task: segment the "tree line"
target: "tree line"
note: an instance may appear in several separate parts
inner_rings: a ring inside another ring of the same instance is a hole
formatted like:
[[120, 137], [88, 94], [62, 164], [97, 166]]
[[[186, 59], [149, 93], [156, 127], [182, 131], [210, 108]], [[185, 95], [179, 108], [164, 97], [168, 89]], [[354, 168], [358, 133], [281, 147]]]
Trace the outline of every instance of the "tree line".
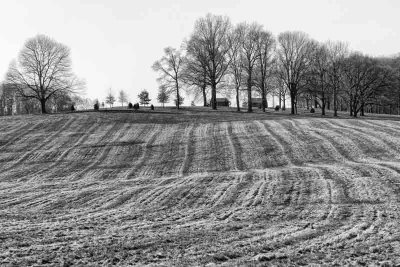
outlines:
[[196, 21], [191, 35], [184, 41], [179, 49], [169, 47], [165, 48], [163, 57], [155, 62], [152, 67], [159, 75], [159, 95], [172, 94], [178, 99], [184, 90], [202, 98], [204, 107], [210, 105], [212, 109], [217, 109], [216, 96], [225, 92], [234, 93], [237, 108], [239, 112], [241, 96], [246, 93], [247, 112], [252, 112], [252, 96], [257, 93], [262, 99], [263, 112], [268, 107], [267, 95], [279, 96], [279, 107], [285, 107], [285, 99], [290, 98], [291, 114], [297, 114], [297, 107], [320, 107], [323, 116], [327, 109], [332, 109], [336, 117], [338, 110], [346, 110], [352, 116], [364, 115], [364, 112], [400, 114], [400, 55], [389, 57], [372, 57], [356, 51], [351, 51], [346, 43], [341, 41], [318, 42], [305, 33], [297, 31], [287, 31], [275, 36], [258, 23], [249, 23], [245, 22], [233, 25], [228, 17], [209, 14]]
[[[268, 106], [267, 95], [278, 96], [280, 108], [286, 108], [286, 99], [290, 99], [292, 114], [297, 114], [297, 107], [320, 107], [323, 116], [328, 108], [337, 116], [339, 110], [348, 111], [351, 116], [363, 115], [367, 112], [396, 114], [400, 114], [400, 55], [389, 57], [372, 57], [356, 51], [351, 51], [345, 42], [337, 41], [318, 42], [303, 32], [287, 31], [275, 36], [260, 24], [243, 22], [233, 25], [228, 17], [209, 14], [196, 21], [192, 32], [179, 49], [170, 47], [165, 48], [163, 57], [156, 61], [151, 68], [159, 74], [159, 92], [156, 100], [163, 104], [169, 101], [170, 96], [174, 97], [175, 105], [179, 108], [183, 101], [182, 90], [203, 99], [203, 105], [217, 109], [217, 94], [234, 94], [237, 110], [246, 102], [247, 112], [253, 112], [252, 96], [257, 95], [261, 96], [263, 112]], [[6, 75], [6, 79], [0, 87], [0, 114], [16, 109], [23, 113], [29, 113], [38, 108], [44, 114], [49, 107], [53, 110], [64, 110], [77, 103], [86, 107], [91, 105], [90, 100], [78, 96], [86, 84], [72, 72], [70, 48], [44, 35], [38, 35], [27, 40], [17, 58], [11, 63]], [[124, 105], [127, 101], [127, 94], [121, 90], [118, 100]], [[105, 100], [111, 107], [117, 99], [110, 93]]]
[[[35, 113], [39, 110], [43, 113], [47, 113], [49, 110], [57, 112], [62, 111], [80, 109], [92, 109], [96, 103], [99, 108], [100, 104], [97, 99], [93, 100], [80, 96], [85, 87], [85, 82], [78, 78], [72, 71], [72, 66], [70, 53], [70, 49], [66, 46], [45, 35], [39, 35], [28, 39], [24, 44], [16, 59], [12, 61], [6, 74], [5, 81], [0, 84], [0, 115], [25, 114]], [[120, 90], [117, 98], [112, 94], [111, 88], [104, 101], [111, 107], [117, 100], [123, 105], [128, 102], [128, 96], [124, 90]], [[103, 101], [102, 106], [105, 106]]]

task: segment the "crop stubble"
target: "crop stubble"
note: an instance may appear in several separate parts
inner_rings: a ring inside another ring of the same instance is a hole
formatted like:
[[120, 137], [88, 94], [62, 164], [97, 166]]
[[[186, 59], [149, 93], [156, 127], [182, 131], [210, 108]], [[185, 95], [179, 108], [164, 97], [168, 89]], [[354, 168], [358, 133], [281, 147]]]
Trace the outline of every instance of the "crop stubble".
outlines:
[[254, 119], [201, 122], [189, 121], [172, 124], [136, 122], [128, 119], [113, 120], [113, 115], [73, 114], [36, 117], [0, 121], [0, 146], [1, 155], [0, 176], [0, 264], [50, 264], [164, 264], [185, 265], [215, 263], [228, 265], [232, 264], [267, 263], [275, 264], [302, 263], [357, 264], [373, 262], [399, 264], [400, 250], [400, 123], [395, 121], [358, 120], [330, 120], [314, 118]]

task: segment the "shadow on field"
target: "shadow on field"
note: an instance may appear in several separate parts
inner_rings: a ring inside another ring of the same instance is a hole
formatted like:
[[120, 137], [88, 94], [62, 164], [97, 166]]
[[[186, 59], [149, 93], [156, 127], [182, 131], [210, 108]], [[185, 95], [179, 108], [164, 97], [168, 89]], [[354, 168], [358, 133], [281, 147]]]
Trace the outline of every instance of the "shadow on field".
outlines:
[[[147, 123], [172, 124], [190, 122], [204, 123], [217, 122], [242, 121], [255, 120], [270, 120], [294, 118], [316, 118], [339, 119], [355, 119], [346, 112], [339, 112], [338, 117], [334, 117], [332, 111], [327, 110], [324, 117], [318, 108], [315, 113], [311, 113], [305, 109], [299, 109], [297, 115], [290, 115], [290, 108], [283, 111], [276, 111], [272, 108], [268, 108], [265, 113], [260, 109], [255, 108], [252, 113], [248, 113], [245, 109], [238, 111], [234, 108], [224, 107], [214, 110], [208, 107], [183, 107], [178, 110], [172, 107], [168, 107], [162, 108], [157, 106], [155, 110], [146, 107], [142, 107], [136, 111], [125, 109], [102, 109], [97, 112], [99, 118], [106, 120], [110, 120], [131, 123]], [[356, 118], [361, 120], [365, 119], [380, 120], [391, 120], [400, 121], [400, 116], [383, 114], [366, 114], [366, 116]], [[95, 112], [93, 111], [80, 111], [83, 112]]]
[[[134, 110], [120, 107], [109, 109], [100, 109], [99, 111], [89, 110], [81, 110], [70, 112], [55, 113], [46, 115], [36, 114], [38, 115], [21, 115], [1, 117], [5, 120], [11, 119], [14, 120], [18, 118], [23, 119], [30, 116], [40, 119], [40, 117], [55, 118], [61, 115], [72, 115], [79, 116], [85, 114], [91, 114], [89, 117], [89, 123], [98, 122], [96, 123], [109, 122], [153, 124], [167, 124], [190, 123], [194, 122], [199, 123], [227, 122], [234, 121], [265, 120], [274, 120], [296, 118], [314, 118], [339, 119], [354, 119], [354, 117], [349, 116], [348, 112], [338, 112], [338, 117], [334, 117], [332, 110], [326, 110], [326, 115], [322, 117], [320, 109], [316, 109], [316, 113], [310, 113], [310, 111], [305, 109], [298, 109], [298, 115], [290, 115], [291, 109], [276, 111], [272, 108], [268, 108], [265, 113], [260, 109], [254, 107], [253, 112], [249, 113], [244, 108], [237, 112], [236, 108], [228, 107], [220, 107], [216, 110], [213, 110], [209, 107], [182, 107], [178, 110], [174, 107], [156, 107], [154, 111], [147, 107], [142, 107], [138, 110]], [[400, 115], [376, 114], [367, 114], [364, 116], [355, 118], [358, 120], [385, 120], [400, 121]]]

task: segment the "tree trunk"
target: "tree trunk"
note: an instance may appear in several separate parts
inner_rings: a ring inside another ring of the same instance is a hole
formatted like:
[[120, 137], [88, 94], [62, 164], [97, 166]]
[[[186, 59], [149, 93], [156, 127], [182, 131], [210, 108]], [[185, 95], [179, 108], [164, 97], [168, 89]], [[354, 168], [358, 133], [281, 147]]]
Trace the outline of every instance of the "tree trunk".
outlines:
[[42, 114], [46, 114], [47, 113], [46, 108], [46, 99], [40, 99], [41, 106], [41, 110]]
[[294, 83], [291, 83], [290, 85], [290, 89], [291, 105], [291, 114], [293, 115], [297, 114], [296, 99], [297, 94], [296, 93], [296, 86], [298, 86]]
[[216, 85], [214, 81], [211, 86], [212, 94], [211, 99], [211, 103], [212, 109], [216, 110], [217, 109], [216, 96]]
[[350, 116], [353, 116], [353, 100], [351, 95], [350, 94], [349, 105]]
[[207, 105], [206, 90], [206, 86], [203, 86], [202, 90], [203, 96], [203, 106], [206, 107]]
[[295, 113], [295, 97], [292, 91], [291, 94], [291, 114], [294, 115]]
[[338, 108], [337, 97], [336, 87], [333, 91], [333, 105], [334, 113], [334, 117], [337, 117], [338, 116], [337, 112]]
[[240, 89], [237, 85], [236, 90], [236, 99], [237, 111], [240, 111], [239, 95], [239, 89]]
[[176, 85], [177, 99], [177, 109], [181, 108], [180, 107], [180, 100], [179, 89], [178, 85]]
[[[251, 85], [252, 79], [251, 74], [250, 74], [248, 78], [247, 83], [248, 99], [248, 112], [252, 112], [253, 111], [252, 108], [252, 94], [251, 90], [252, 84]], [[251, 71], [249, 72], [251, 73]]]
[[283, 99], [282, 97], [283, 105], [283, 109], [286, 109], [286, 99], [284, 93], [283, 95]]
[[282, 108], [282, 93], [283, 92], [279, 91], [279, 108]]
[[266, 95], [264, 86], [263, 85], [261, 89], [262, 91], [262, 109], [264, 113], [266, 108], [267, 107], [266, 100]]
[[330, 97], [327, 98], [327, 104], [326, 102], [327, 107], [326, 107], [329, 111], [331, 109], [330, 106]]
[[251, 87], [250, 90], [248, 87], [248, 112], [252, 112], [253, 111], [252, 108], [252, 101], [251, 97], [252, 97], [251, 91]]
[[400, 90], [399, 92], [397, 106], [397, 115], [400, 115]]

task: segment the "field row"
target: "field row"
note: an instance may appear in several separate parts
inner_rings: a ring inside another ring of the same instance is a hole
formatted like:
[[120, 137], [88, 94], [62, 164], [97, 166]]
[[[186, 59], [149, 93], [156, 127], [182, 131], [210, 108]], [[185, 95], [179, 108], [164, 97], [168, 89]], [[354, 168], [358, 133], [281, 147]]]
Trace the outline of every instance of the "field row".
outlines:
[[0, 209], [0, 263], [22, 265], [67, 264], [150, 264], [189, 265], [213, 263], [230, 265], [255, 263], [284, 264], [346, 264], [381, 263], [400, 264], [400, 162], [400, 123], [391, 121], [300, 119], [229, 121], [206, 123], [148, 124], [133, 124], [123, 120], [109, 120], [105, 117], [71, 115], [48, 117], [48, 122], [25, 121], [1, 124]]
[[0, 137], [1, 150], [0, 159], [0, 181], [11, 179], [39, 179], [43, 181], [58, 179], [69, 180], [84, 179], [91, 177], [98, 179], [130, 179], [143, 176], [187, 175], [193, 173], [258, 170], [289, 166], [300, 166], [310, 163], [329, 164], [345, 162], [398, 161], [400, 157], [400, 123], [391, 121], [322, 120], [322, 119], [277, 120], [211, 123], [206, 124], [186, 123], [169, 125], [151, 124], [136, 124], [103, 121], [97, 122], [84, 117], [68, 117], [51, 122], [17, 124], [12, 127], [2, 126]]

